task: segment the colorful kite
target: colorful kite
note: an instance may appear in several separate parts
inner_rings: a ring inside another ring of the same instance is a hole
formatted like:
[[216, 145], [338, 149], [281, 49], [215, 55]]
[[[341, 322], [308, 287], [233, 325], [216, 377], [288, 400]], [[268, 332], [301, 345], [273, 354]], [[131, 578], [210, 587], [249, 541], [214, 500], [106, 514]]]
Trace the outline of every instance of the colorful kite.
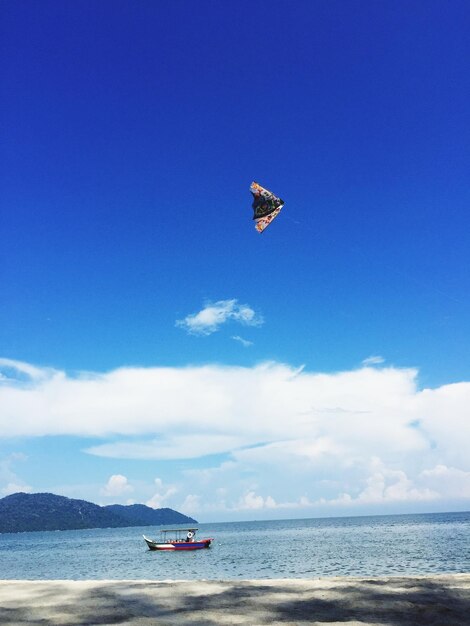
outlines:
[[254, 197], [252, 206], [254, 211], [255, 228], [261, 233], [275, 218], [280, 212], [284, 205], [284, 201], [276, 196], [271, 192], [254, 181], [249, 188]]

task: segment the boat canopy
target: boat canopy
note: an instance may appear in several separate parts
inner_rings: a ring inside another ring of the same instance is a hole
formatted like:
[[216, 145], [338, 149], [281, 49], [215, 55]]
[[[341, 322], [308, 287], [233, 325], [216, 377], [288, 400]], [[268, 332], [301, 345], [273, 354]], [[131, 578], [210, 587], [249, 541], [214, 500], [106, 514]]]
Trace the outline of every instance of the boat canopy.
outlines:
[[163, 529], [159, 531], [164, 533], [171, 532], [190, 532], [188, 531], [195, 532], [199, 530], [200, 529], [191, 527], [192, 528], [187, 528], [167, 529]]

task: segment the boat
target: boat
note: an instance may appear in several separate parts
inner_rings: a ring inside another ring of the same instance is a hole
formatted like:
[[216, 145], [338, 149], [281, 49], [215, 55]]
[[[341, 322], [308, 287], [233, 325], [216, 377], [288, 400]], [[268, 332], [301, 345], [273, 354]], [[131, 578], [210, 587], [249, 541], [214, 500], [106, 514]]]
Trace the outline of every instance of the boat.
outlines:
[[144, 535], [142, 535], [147, 545], [150, 550], [193, 550], [209, 548], [214, 538], [196, 539], [197, 528], [179, 528], [177, 529], [164, 529], [160, 531], [160, 539], [156, 540], [150, 539]]

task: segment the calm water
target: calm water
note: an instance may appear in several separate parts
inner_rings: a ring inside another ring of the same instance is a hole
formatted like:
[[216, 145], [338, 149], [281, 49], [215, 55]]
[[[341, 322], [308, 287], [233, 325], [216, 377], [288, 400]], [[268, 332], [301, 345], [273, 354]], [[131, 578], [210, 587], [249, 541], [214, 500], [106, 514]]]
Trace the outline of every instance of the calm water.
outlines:
[[249, 578], [302, 578], [343, 575], [359, 576], [438, 573], [445, 572], [470, 572], [470, 513], [460, 513], [295, 520], [283, 521], [201, 524], [199, 536], [211, 536], [216, 539], [211, 549], [192, 552], [149, 552], [142, 538], [142, 533], [154, 537], [157, 530], [148, 527], [138, 528], [43, 532], [0, 535], [0, 579], [226, 579]]

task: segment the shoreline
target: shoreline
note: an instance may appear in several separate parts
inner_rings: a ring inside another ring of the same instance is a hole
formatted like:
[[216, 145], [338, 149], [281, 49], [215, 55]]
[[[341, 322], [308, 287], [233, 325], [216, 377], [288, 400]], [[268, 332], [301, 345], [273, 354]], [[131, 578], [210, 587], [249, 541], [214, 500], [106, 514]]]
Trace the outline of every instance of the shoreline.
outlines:
[[84, 581], [62, 580], [0, 580], [0, 623], [4, 626], [18, 626], [29, 624], [67, 625], [118, 624], [145, 626], [152, 624], [172, 625], [219, 626], [226, 624], [257, 626], [272, 624], [341, 624], [355, 626], [465, 626], [470, 614], [470, 573], [458, 574], [439, 574], [412, 576], [341, 577], [306, 579], [198, 580], [90, 580]]

